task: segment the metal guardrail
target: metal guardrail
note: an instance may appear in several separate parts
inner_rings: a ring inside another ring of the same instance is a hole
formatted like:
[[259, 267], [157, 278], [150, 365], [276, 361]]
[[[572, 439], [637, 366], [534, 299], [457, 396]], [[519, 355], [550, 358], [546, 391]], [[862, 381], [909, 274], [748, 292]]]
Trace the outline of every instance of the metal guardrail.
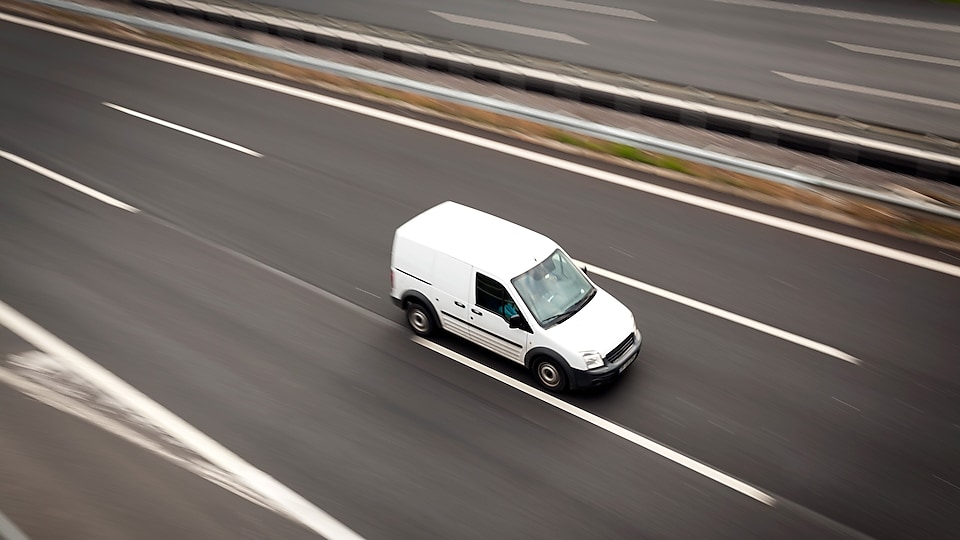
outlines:
[[960, 220], [960, 211], [946, 206], [905, 198], [803, 173], [735, 157], [658, 138], [496, 99], [485, 97], [366, 69], [319, 59], [304, 55], [133, 16], [77, 4], [63, 0], [28, 0], [31, 2], [94, 16], [140, 28], [183, 38], [206, 44], [313, 69], [354, 80], [461, 104], [515, 118], [527, 120], [592, 137], [622, 144], [780, 183], [796, 186], [819, 187], [859, 196], [941, 216]]
[[663, 119], [686, 125], [713, 130], [784, 147], [893, 171], [960, 185], [960, 142], [844, 118], [793, 109], [760, 101], [718, 96], [696, 88], [675, 86], [604, 71], [445, 40], [429, 39], [407, 32], [378, 28], [317, 15], [255, 4], [242, 0], [126, 0], [130, 3], [247, 29], [256, 30], [395, 61], [614, 109]]

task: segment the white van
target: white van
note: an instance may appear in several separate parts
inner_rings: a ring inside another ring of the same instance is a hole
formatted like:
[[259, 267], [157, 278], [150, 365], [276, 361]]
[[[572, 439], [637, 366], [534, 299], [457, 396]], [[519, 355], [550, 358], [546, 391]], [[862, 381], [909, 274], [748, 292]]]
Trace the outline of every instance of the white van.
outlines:
[[391, 275], [391, 296], [395, 304], [405, 310], [407, 320], [414, 333], [425, 337], [441, 329], [474, 342], [532, 370], [541, 385], [552, 391], [596, 386], [614, 379], [637, 358], [642, 341], [629, 308], [595, 285], [557, 244], [541, 234], [483, 212], [448, 200], [411, 219], [396, 230], [392, 248]]

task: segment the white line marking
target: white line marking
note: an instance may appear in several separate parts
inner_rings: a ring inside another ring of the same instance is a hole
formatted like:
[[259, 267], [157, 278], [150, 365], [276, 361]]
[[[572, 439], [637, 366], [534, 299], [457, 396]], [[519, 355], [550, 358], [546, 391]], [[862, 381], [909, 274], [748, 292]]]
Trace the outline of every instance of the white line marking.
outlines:
[[666, 290], [581, 261], [576, 264], [587, 266], [588, 272], [597, 275], [692, 308], [767, 334], [801, 346], [853, 364], [859, 365], [861, 361], [855, 357], [837, 349], [731, 312]]
[[0, 511], [0, 538], [7, 540], [29, 540], [27, 536], [10, 520]]
[[708, 423], [732, 435], [736, 434], [731, 430], [720, 424], [710, 420], [708, 420]]
[[68, 178], [25, 159], [0, 149], [0, 156], [10, 161], [77, 191], [112, 206], [134, 213], [140, 212], [138, 209]]
[[675, 396], [676, 399], [681, 402], [697, 410], [702, 411], [704, 409], [695, 404], [689, 401], [684, 399], [677, 396]]
[[162, 62], [198, 72], [344, 110], [389, 122], [562, 170], [614, 184], [693, 206], [727, 215], [919, 267], [960, 278], [960, 267], [936, 260], [754, 211], [653, 184], [502, 143], [388, 112], [255, 77], [145, 49], [10, 15], [0, 13], [0, 19], [13, 23]]
[[160, 444], [114, 420], [79, 400], [75, 399], [64, 393], [41, 385], [4, 368], [0, 368], [0, 381], [43, 404], [74, 416], [159, 456], [253, 503], [273, 511], [268, 501], [262, 500], [248, 488], [229, 478], [226, 473], [200, 460], [195, 461], [176, 455]]
[[861, 413], [861, 409], [858, 408], [838, 398], [832, 396], [832, 399], [854, 410]]
[[39, 350], [56, 358], [70, 369], [141, 416], [150, 420], [184, 445], [211, 463], [232, 474], [251, 489], [271, 502], [289, 517], [330, 540], [363, 540], [360, 536], [301, 496], [262, 471], [256, 468], [124, 381], [0, 300], [0, 323]]
[[949, 485], [955, 489], [959, 491], [960, 491], [960, 486], [958, 486], [948, 481], [937, 475], [931, 475], [935, 478]]
[[651, 22], [656, 22], [655, 20], [632, 10], [564, 0], [518, 0], [523, 3], [584, 12]]
[[918, 407], [897, 398], [896, 401], [897, 401], [906, 407], [910, 408], [919, 413], [924, 414], [925, 414], [923, 410]]
[[686, 425], [670, 415], [664, 413], [660, 413], [659, 416], [681, 427], [685, 428], [687, 427]]
[[626, 251], [621, 249], [614, 246], [609, 246], [611, 250], [613, 250], [629, 258], [635, 258], [634, 256]]
[[930, 63], [954, 67], [960, 67], [960, 60], [951, 59], [886, 49], [832, 41], [827, 42], [854, 52], [921, 62]]
[[936, 23], [856, 12], [816, 7], [763, 0], [710, 0], [714, 2], [771, 9], [792, 12], [801, 13], [868, 22], [956, 33], [960, 33], [960, 26]]
[[103, 102], [103, 105], [123, 113], [175, 130], [225, 147], [259, 158], [264, 156], [259, 153], [244, 147], [216, 137], [188, 128], [142, 113], [120, 106], [111, 103]]
[[429, 12], [452, 23], [524, 35], [553, 40], [586, 45], [586, 43], [567, 34], [505, 23], [498, 22], [435, 11]]
[[787, 287], [791, 288], [795, 290], [797, 289], [797, 287], [793, 285], [782, 280], [775, 278], [771, 278], [775, 281]]
[[889, 279], [883, 276], [869, 270], [863, 269], [861, 269], [862, 271], [871, 275], [872, 276], [885, 281], [890, 281]]
[[525, 384], [442, 346], [417, 336], [412, 336], [411, 341], [445, 356], [463, 365], [595, 426], [699, 474], [767, 505], [776, 506], [776, 499], [765, 492], [709, 466], [699, 462], [648, 438], [570, 404], [556, 397]]
[[355, 289], [366, 294], [376, 298], [381, 298], [380, 296], [368, 291], [358, 287], [355, 287]]
[[776, 71], [772, 71], [772, 73], [799, 83], [870, 95], [948, 109], [960, 110], [960, 103], [951, 102], [935, 99], [889, 91], [834, 81], [812, 77]]

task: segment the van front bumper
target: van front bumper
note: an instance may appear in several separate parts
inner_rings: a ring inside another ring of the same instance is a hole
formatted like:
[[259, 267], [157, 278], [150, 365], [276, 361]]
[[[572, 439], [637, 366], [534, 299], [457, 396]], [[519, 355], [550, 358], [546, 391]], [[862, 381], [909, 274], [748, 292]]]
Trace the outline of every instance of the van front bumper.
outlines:
[[572, 369], [573, 374], [572, 381], [572, 388], [578, 389], [598, 387], [612, 382], [638, 358], [642, 345], [642, 336], [616, 363], [605, 365], [604, 367], [586, 371]]

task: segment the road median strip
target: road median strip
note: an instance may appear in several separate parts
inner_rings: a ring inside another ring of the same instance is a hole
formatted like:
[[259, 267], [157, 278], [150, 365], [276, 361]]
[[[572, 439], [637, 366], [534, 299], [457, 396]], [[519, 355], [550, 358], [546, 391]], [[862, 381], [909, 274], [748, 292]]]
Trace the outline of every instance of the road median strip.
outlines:
[[550, 95], [614, 110], [622, 110], [754, 139], [781, 146], [862, 163], [940, 180], [960, 182], [960, 158], [955, 157], [956, 140], [952, 145], [937, 137], [867, 122], [843, 118], [766, 102], [721, 95], [698, 89], [523, 55], [359, 23], [353, 23], [311, 13], [277, 8], [242, 0], [129, 0], [133, 4], [237, 28], [250, 29], [380, 58], [403, 64], [426, 66], [435, 71], [457, 74], [527, 91]]
[[[583, 154], [672, 179], [695, 184], [794, 209], [805, 213], [954, 249], [960, 246], [960, 221], [950, 216], [941, 216], [829, 190], [776, 182], [743, 173], [641, 149], [631, 145], [589, 136], [526, 119], [359, 80], [309, 67], [181, 37], [30, 2], [11, 0], [4, 9], [32, 17], [146, 44], [159, 48], [187, 53], [342, 93], [350, 93], [370, 100], [397, 105], [569, 152]], [[935, 204], [950, 212], [956, 207], [960, 208], [960, 202], [941, 195], [923, 193], [914, 198], [928, 205]], [[232, 40], [218, 38], [225, 43]]]

